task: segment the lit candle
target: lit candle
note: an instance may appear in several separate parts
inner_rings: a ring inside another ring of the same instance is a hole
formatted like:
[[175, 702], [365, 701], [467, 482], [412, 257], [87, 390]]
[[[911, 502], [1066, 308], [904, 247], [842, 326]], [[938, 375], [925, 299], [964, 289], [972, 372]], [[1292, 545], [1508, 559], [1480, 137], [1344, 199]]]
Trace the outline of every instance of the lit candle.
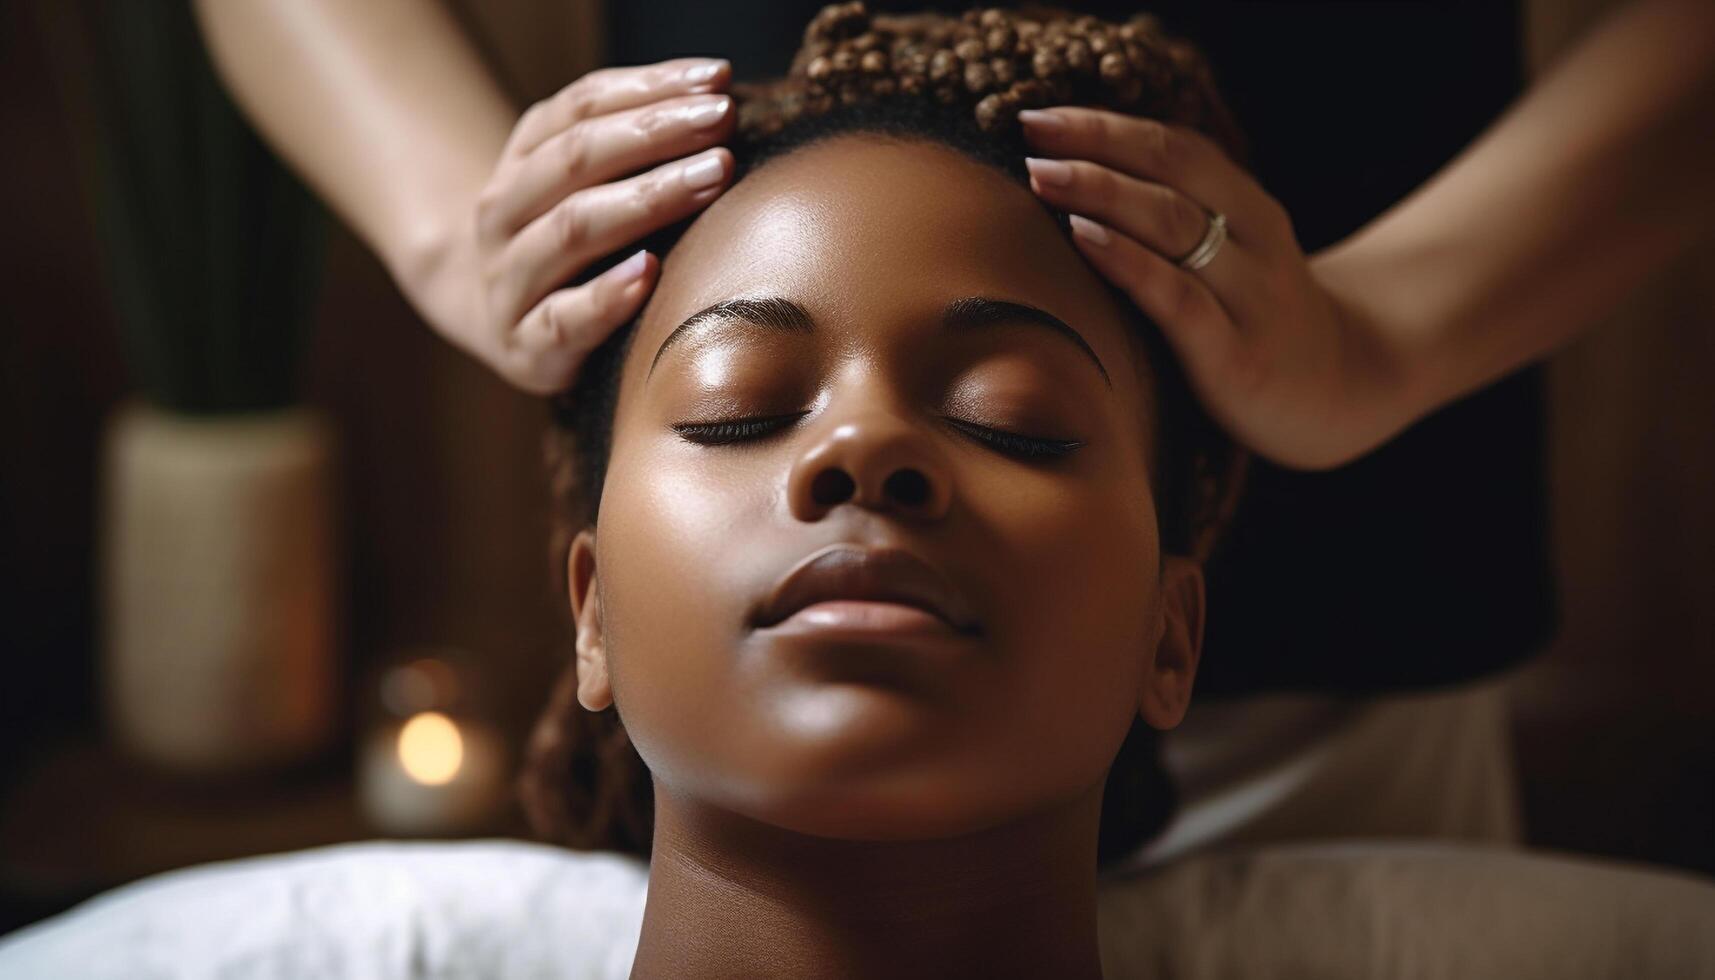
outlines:
[[421, 711], [402, 721], [379, 725], [364, 742], [359, 775], [360, 800], [365, 813], [380, 832], [399, 835], [429, 835], [457, 833], [477, 829], [494, 816], [504, 797], [504, 759], [502, 742], [493, 728], [468, 719], [456, 719], [437, 711]]

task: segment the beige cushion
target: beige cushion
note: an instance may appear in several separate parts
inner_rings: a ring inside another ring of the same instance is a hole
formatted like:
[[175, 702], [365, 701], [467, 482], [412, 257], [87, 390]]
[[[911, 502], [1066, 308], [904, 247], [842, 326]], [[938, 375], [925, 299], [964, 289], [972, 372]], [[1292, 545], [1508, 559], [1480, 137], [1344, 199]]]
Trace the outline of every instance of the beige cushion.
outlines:
[[1156, 871], [1104, 881], [1100, 906], [1103, 960], [1107, 977], [1266, 978], [1463, 980], [1581, 980], [1585, 978], [1715, 978], [1715, 884], [1700, 877], [1625, 863], [1480, 846], [1377, 841], [1285, 845], [1201, 856]]

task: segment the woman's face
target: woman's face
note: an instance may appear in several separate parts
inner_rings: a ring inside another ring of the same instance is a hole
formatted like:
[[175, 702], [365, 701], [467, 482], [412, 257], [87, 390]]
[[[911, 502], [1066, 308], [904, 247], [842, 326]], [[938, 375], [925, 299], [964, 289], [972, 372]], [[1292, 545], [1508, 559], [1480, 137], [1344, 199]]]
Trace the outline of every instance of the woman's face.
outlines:
[[[801, 833], [874, 840], [945, 836], [979, 829], [1085, 795], [1100, 784], [1134, 717], [1171, 728], [1184, 709], [1201, 633], [1202, 577], [1189, 561], [1161, 558], [1149, 480], [1154, 421], [1150, 366], [1110, 295], [1027, 191], [996, 172], [941, 146], [854, 134], [812, 145], [761, 167], [707, 208], [669, 255], [624, 365], [598, 527], [579, 536], [568, 561], [579, 632], [580, 702], [596, 711], [616, 701], [629, 735], [660, 786]], [[962, 627], [890, 633], [828, 627], [837, 606], [766, 629], [757, 620], [780, 579], [808, 556], [835, 545], [908, 551], [945, 583]], [[986, 442], [974, 426], [1082, 445], [1063, 455], [1030, 458]], [[721, 445], [683, 424], [786, 417]], [[713, 305], [735, 300], [768, 301], [696, 316]]]

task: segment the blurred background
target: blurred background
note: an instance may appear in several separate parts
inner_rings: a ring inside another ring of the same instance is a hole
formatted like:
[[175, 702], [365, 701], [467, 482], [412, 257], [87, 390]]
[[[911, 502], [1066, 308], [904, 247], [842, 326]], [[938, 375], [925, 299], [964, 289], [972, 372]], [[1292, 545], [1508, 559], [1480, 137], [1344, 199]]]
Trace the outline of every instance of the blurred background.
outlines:
[[[1, 6], [0, 213], [8, 217], [0, 245], [0, 531], [0, 934], [144, 875], [198, 863], [394, 834], [525, 835], [509, 786], [518, 747], [571, 651], [562, 606], [548, 576], [546, 483], [539, 456], [546, 409], [439, 339], [414, 317], [378, 262], [279, 173], [243, 128], [216, 125], [221, 99], [180, 62], [149, 64], [135, 24], [96, 22], [126, 6], [32, 1]], [[1715, 249], [1703, 249], [1550, 364], [1551, 510], [1562, 625], [1552, 646], [1513, 679], [1523, 798], [1531, 843], [1715, 871], [1715, 384]], [[595, 0], [453, 0], [453, 8], [522, 106], [602, 62], [605, 10]], [[245, 613], [224, 629], [249, 666], [180, 663], [165, 681], [150, 659], [174, 615], [192, 615], [203, 592]], [[1611, 5], [1602, 0], [1527, 0], [1524, 60], [1541, 67]], [[230, 716], [202, 728], [147, 714], [162, 685], [195, 677]], [[139, 394], [232, 423], [189, 433], [136, 411]], [[160, 593], [160, 561], [222, 570], [208, 589]], [[172, 533], [175, 507], [228, 521], [219, 541]], [[162, 97], [179, 97], [202, 125], [148, 114]], [[291, 709], [260, 719], [246, 705], [297, 691]], [[235, 488], [219, 501], [173, 487], [173, 479]], [[211, 480], [205, 456], [257, 461]], [[189, 177], [162, 164], [187, 154], [198, 162]], [[185, 140], [150, 144], [148, 132]]]

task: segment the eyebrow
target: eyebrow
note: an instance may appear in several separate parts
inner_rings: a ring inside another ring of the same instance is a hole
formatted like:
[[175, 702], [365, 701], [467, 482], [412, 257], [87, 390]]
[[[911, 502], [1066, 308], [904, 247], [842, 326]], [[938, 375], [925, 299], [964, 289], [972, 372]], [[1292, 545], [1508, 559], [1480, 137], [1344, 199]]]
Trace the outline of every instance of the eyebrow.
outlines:
[[[1022, 324], [1043, 327], [1071, 341], [1095, 366], [1110, 390], [1113, 384], [1107, 370], [1085, 339], [1064, 321], [1040, 308], [1017, 302], [977, 296], [953, 300], [942, 311], [942, 328], [949, 332], [1003, 324]], [[667, 350], [693, 327], [711, 320], [727, 320], [778, 333], [813, 334], [817, 328], [814, 319], [797, 303], [781, 297], [723, 300], [690, 315], [668, 335], [654, 355], [646, 380]]]

